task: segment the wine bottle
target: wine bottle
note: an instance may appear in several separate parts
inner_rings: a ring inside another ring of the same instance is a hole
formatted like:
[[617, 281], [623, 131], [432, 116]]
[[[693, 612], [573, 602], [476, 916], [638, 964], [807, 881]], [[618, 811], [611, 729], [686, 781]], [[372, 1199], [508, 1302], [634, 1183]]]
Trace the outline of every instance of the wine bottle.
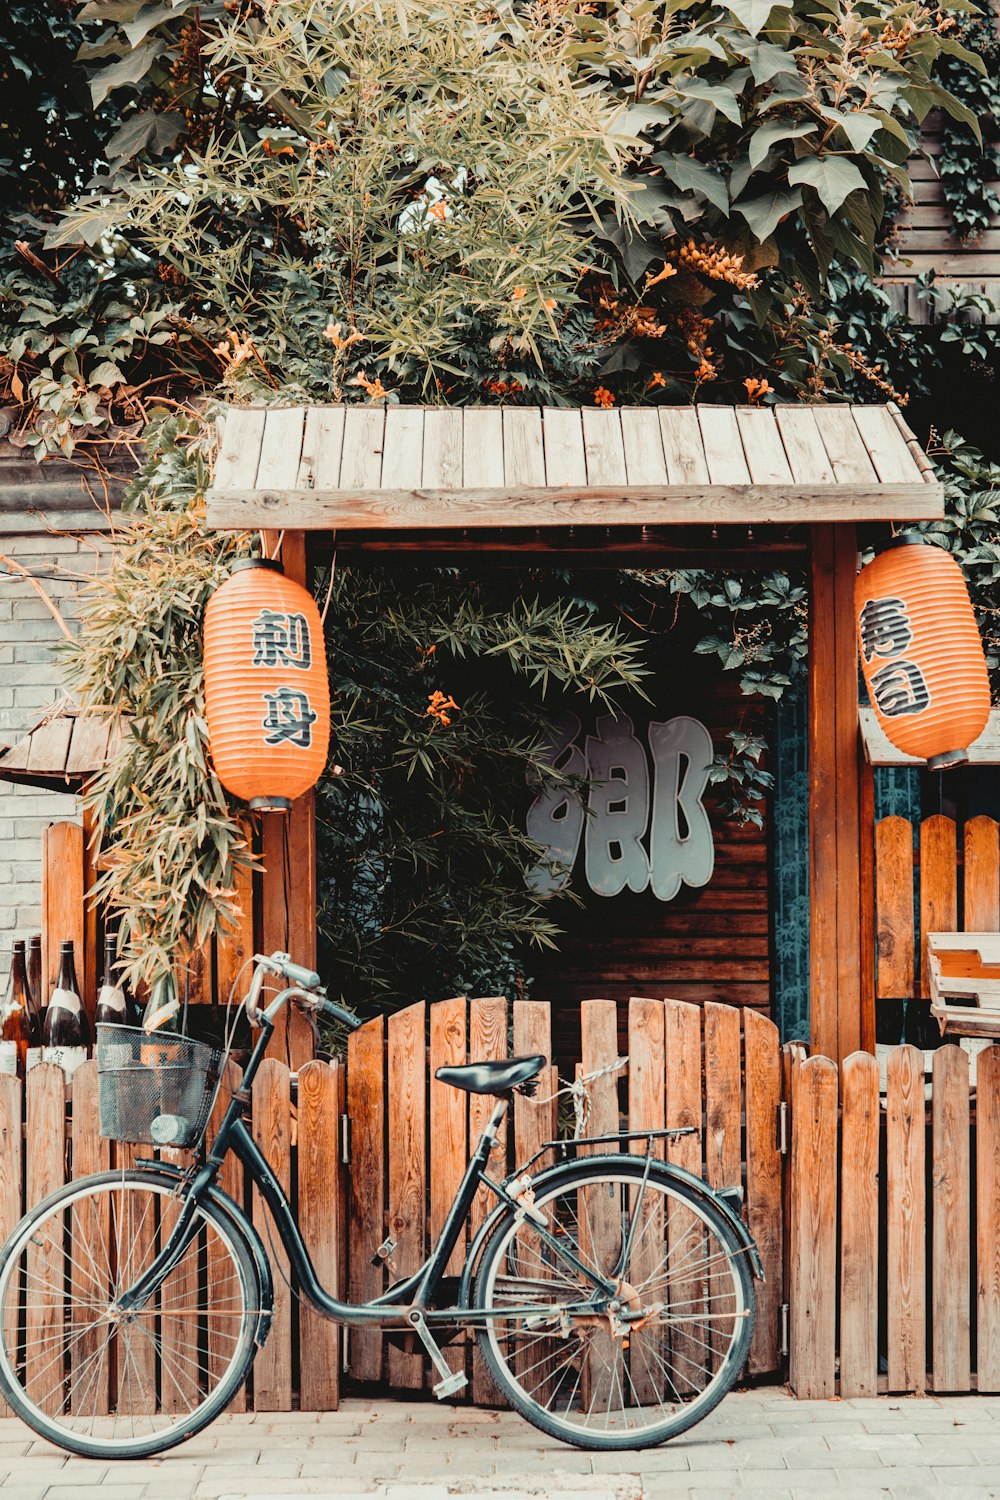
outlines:
[[15, 942], [13, 951], [8, 985], [3, 1007], [0, 1029], [0, 1038], [5, 1045], [2, 1050], [12, 1062], [12, 1070], [24, 1075], [28, 1047], [31, 1043], [31, 1025], [24, 942]]
[[15, 958], [19, 957], [25, 990], [29, 1029], [29, 1046], [34, 1047], [40, 1046], [42, 1025], [38, 994], [32, 989], [31, 978], [30, 953], [26, 952], [25, 940], [16, 940], [13, 945], [13, 953]]
[[37, 1035], [39, 1045], [41, 1041], [43, 1021], [42, 956], [42, 941], [41, 934], [30, 936], [28, 945], [27, 962], [27, 971], [31, 1005], [34, 1018], [34, 1029]]
[[125, 1025], [129, 1024], [128, 1006], [124, 990], [116, 975], [117, 953], [117, 944], [114, 935], [106, 934], [105, 947], [104, 974], [96, 1003], [95, 1024]]
[[83, 1009], [75, 974], [73, 941], [67, 940], [61, 943], [59, 974], [46, 1011], [43, 1030], [43, 1045], [47, 1048], [70, 1049], [85, 1048], [90, 1042], [89, 1022]]

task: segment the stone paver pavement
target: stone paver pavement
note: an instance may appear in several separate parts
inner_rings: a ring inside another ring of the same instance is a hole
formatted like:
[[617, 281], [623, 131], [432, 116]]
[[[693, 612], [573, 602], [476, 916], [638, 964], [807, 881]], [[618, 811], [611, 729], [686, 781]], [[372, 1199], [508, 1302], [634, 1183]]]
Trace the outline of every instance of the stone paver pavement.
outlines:
[[796, 1402], [777, 1388], [731, 1394], [714, 1415], [671, 1445], [637, 1454], [589, 1455], [545, 1439], [514, 1415], [430, 1404], [347, 1400], [335, 1414], [259, 1414], [221, 1419], [204, 1433], [158, 1460], [112, 1464], [69, 1458], [12, 1420], [0, 1421], [0, 1500], [284, 1500], [328, 1496], [335, 1500], [445, 1500], [455, 1495], [498, 1496], [502, 1500], [536, 1500], [541, 1495], [588, 1500], [813, 1500], [1000, 1500], [1000, 1396]]

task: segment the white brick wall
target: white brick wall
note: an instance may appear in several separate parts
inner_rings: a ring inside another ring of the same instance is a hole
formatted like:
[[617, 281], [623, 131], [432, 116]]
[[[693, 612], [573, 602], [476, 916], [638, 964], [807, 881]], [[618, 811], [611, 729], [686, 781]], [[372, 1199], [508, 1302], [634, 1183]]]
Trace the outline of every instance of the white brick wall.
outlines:
[[[48, 609], [26, 579], [0, 571], [0, 747], [13, 743], [36, 722], [47, 706], [65, 695], [58, 663], [50, 648], [62, 636]], [[80, 818], [76, 797], [0, 781], [0, 987], [6, 980], [12, 940], [40, 931], [42, 831], [52, 821]], [[85, 577], [93, 575], [107, 542], [37, 534], [0, 537], [0, 553], [33, 572], [56, 575], [39, 580], [71, 627], [78, 612], [78, 588]]]

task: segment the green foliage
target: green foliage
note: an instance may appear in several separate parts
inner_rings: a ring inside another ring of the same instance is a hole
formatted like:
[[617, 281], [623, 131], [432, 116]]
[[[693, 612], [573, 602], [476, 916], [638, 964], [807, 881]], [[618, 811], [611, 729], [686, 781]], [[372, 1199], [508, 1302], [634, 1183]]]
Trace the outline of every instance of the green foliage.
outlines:
[[525, 875], [542, 853], [523, 831], [528, 782], [562, 781], [546, 752], [547, 702], [563, 704], [579, 695], [604, 703], [641, 685], [637, 646], [591, 604], [560, 598], [552, 578], [508, 571], [367, 566], [337, 568], [326, 623], [334, 698], [334, 743], [345, 774], [322, 782], [317, 795], [321, 962], [328, 986], [361, 1010], [460, 993], [517, 993], [530, 947], [552, 946], [559, 930], [546, 906], [527, 889]]
[[978, 124], [978, 130], [966, 119], [946, 118], [943, 123], [941, 150], [938, 163], [944, 199], [950, 214], [955, 236], [962, 240], [973, 240], [990, 227], [991, 221], [1000, 211], [1000, 193], [997, 185], [1000, 174], [1000, 160], [996, 143], [1000, 129], [1000, 36], [995, 10], [990, 5], [975, 14], [958, 16], [957, 36], [965, 47], [982, 61], [981, 69], [973, 69], [958, 58], [944, 58], [938, 70], [942, 82]]
[[148, 433], [146, 462], [130, 493], [130, 510], [118, 531], [111, 566], [84, 591], [81, 632], [76, 642], [63, 648], [65, 673], [85, 709], [108, 716], [122, 741], [86, 794], [98, 837], [113, 859], [97, 880], [94, 895], [122, 917], [123, 950], [133, 984], [163, 985], [193, 947], [233, 918], [235, 870], [251, 862], [244, 831], [210, 764], [204, 707], [202, 637], [204, 607], [237, 556], [250, 554], [249, 537], [210, 533], [205, 530], [203, 496], [209, 480], [212, 445], [208, 428], [198, 419], [173, 416], [159, 420]]

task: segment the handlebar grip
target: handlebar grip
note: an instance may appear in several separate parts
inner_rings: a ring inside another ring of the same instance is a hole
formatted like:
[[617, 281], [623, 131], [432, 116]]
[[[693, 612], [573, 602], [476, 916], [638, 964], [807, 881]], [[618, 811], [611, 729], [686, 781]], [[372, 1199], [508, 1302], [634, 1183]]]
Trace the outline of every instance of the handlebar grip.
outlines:
[[358, 1029], [363, 1023], [358, 1017], [342, 1007], [324, 998], [321, 1007], [321, 1013], [329, 1019], [338, 1021], [344, 1024], [352, 1031]]
[[320, 978], [319, 974], [286, 959], [282, 964], [282, 972], [283, 976], [299, 987], [306, 990], [314, 990], [320, 987]]

